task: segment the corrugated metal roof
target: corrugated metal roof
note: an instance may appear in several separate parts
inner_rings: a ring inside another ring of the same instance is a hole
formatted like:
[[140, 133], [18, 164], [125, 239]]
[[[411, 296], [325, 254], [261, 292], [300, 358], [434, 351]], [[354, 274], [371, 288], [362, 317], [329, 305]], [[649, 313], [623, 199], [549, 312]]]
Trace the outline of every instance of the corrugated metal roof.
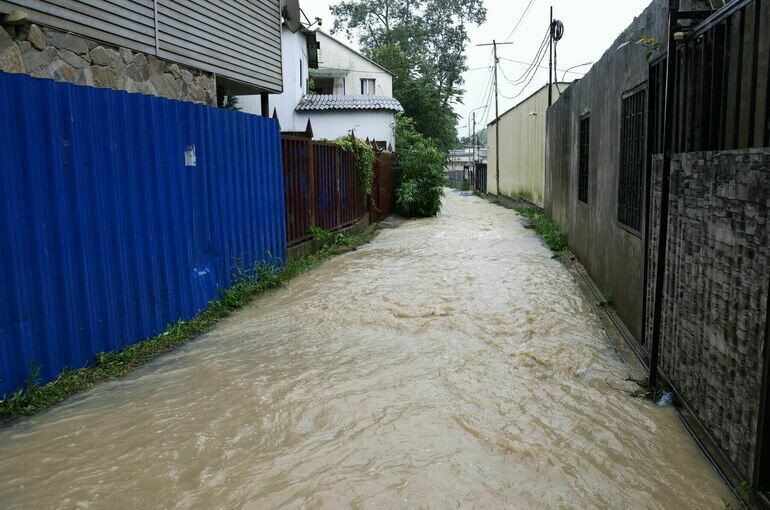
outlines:
[[386, 96], [368, 95], [306, 95], [300, 102], [296, 108], [297, 111], [345, 110], [389, 110], [402, 112], [403, 108], [398, 100], [394, 98]]

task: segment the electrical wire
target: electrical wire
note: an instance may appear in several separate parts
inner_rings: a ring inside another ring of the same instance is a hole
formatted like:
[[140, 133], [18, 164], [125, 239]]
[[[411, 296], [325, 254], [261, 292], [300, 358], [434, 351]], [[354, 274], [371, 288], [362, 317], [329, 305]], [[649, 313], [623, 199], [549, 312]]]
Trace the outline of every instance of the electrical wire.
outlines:
[[517, 29], [527, 15], [535, 0], [530, 0], [528, 4], [514, 27], [505, 40], [506, 41], [510, 41]]
[[485, 96], [484, 105], [484, 109], [482, 110], [484, 113], [484, 117], [480, 125], [486, 125], [487, 120], [489, 116], [491, 109], [490, 107], [493, 95], [494, 95], [494, 87], [491, 81], [490, 86], [486, 92]]
[[489, 107], [491, 92], [493, 89], [492, 68], [488, 66], [486, 68], [490, 71], [485, 85], [481, 89], [481, 94], [478, 101], [475, 103], [482, 105], [472, 111], [484, 108], [485, 113], [489, 111]]
[[[549, 35], [547, 31], [543, 40], [532, 62], [521, 76], [514, 80], [508, 78], [504, 71], [502, 71], [503, 77], [511, 84], [515, 86], [525, 82], [533, 71], [539, 64], [535, 63], [539, 60], [542, 61], [542, 57], [544, 57]], [[500, 69], [502, 69], [501, 65]]]
[[[565, 74], [574, 74], [585, 75], [585, 72], [577, 71], [571, 71], [575, 68], [593, 64], [593, 62], [590, 62], [570, 67], [565, 70], [563, 69], [554, 69], [557, 71]], [[532, 64], [529, 62], [507, 58], [500, 57], [498, 59], [518, 64], [530, 66]], [[537, 66], [543, 69], [548, 69], [548, 66]], [[563, 81], [566, 80], [566, 76], [563, 77]]]
[[494, 87], [490, 87], [486, 96], [484, 111], [484, 115], [483, 119], [480, 124], [486, 127], [489, 116], [491, 109], [490, 107], [493, 95], [494, 95]]
[[482, 103], [480, 102], [488, 95], [487, 92], [492, 85], [493, 77], [491, 67], [489, 67], [490, 71], [485, 85], [481, 88], [481, 94], [477, 100], [477, 104], [484, 105], [488, 105], [488, 102]]
[[522, 87], [518, 94], [511, 97], [507, 96], [502, 96], [506, 98], [506, 99], [513, 100], [521, 96], [528, 87], [532, 82], [537, 74], [537, 69], [540, 65], [546, 56], [544, 52], [538, 63], [531, 68], [536, 70], [531, 74], [528, 82]]

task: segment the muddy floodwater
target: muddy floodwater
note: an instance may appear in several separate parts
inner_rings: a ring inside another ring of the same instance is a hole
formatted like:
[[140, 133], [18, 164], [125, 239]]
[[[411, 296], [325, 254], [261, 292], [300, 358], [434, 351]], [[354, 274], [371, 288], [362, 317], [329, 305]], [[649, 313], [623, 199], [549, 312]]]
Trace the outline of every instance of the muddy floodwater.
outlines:
[[371, 244], [332, 260], [258, 300], [186, 346], [147, 365], [127, 379], [100, 386], [49, 411], [0, 430], [0, 509], [90, 508], [123, 509], [185, 508], [206, 509], [320, 508], [639, 509], [720, 509], [729, 492], [681, 425], [674, 410], [628, 396], [628, 370], [603, 333], [601, 325], [570, 274], [514, 212], [472, 197], [449, 192], [440, 218], [408, 221], [395, 229], [384, 229]]

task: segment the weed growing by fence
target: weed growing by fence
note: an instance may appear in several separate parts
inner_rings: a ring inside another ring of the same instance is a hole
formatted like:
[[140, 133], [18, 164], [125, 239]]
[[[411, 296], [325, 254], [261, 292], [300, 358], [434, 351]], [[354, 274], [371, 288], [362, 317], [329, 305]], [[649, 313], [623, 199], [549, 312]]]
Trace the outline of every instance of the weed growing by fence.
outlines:
[[364, 141], [351, 136], [337, 139], [333, 142], [341, 147], [346, 151], [353, 152], [355, 164], [356, 174], [365, 187], [365, 191], [366, 197], [370, 197], [372, 193], [372, 185], [374, 174], [374, 164], [377, 157], [373, 148]]
[[435, 143], [419, 134], [414, 127], [414, 122], [409, 117], [399, 114], [396, 121], [396, 141], [398, 149], [398, 161], [396, 193], [396, 209], [399, 214], [408, 217], [429, 217], [436, 216], [440, 210], [446, 178], [444, 171], [447, 155], [439, 150]]
[[495, 204], [514, 210], [525, 218], [531, 224], [533, 229], [542, 237], [551, 250], [558, 253], [563, 251], [568, 247], [567, 236], [563, 233], [559, 231], [555, 223], [540, 211], [531, 207], [521, 206], [513, 206], [501, 201], [496, 201]]
[[516, 206], [512, 208], [527, 219], [534, 228], [535, 231], [543, 238], [550, 249], [555, 252], [560, 252], [567, 248], [567, 238], [565, 234], [559, 231], [555, 223], [541, 212], [529, 207], [520, 206]]
[[229, 289], [221, 292], [220, 300], [212, 300], [206, 310], [189, 321], [179, 321], [169, 326], [163, 334], [129, 346], [119, 351], [97, 354], [95, 363], [87, 367], [73, 370], [65, 369], [56, 380], [42, 386], [38, 384], [39, 367], [33, 362], [26, 386], [0, 400], [0, 421], [10, 420], [16, 417], [32, 415], [73, 395], [86, 391], [98, 383], [119, 378], [131, 372], [146, 362], [185, 343], [197, 335], [208, 330], [218, 322], [266, 291], [281, 286], [295, 277], [311, 269], [327, 258], [367, 243], [374, 237], [376, 226], [372, 226], [364, 232], [350, 236], [328, 234], [333, 241], [318, 252], [291, 262], [280, 268], [270, 264], [258, 264], [248, 269], [236, 269], [235, 282]]

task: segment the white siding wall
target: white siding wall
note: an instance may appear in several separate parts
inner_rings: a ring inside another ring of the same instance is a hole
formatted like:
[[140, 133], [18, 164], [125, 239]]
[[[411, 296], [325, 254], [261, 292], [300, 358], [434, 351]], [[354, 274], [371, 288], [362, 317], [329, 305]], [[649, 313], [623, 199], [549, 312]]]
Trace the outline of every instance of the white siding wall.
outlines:
[[[282, 32], [282, 61], [284, 77], [284, 92], [279, 95], [270, 95], [270, 116], [276, 109], [282, 131], [304, 131], [308, 117], [303, 118], [295, 113], [295, 108], [307, 91], [308, 64], [307, 45], [307, 38], [301, 33], [292, 33], [284, 26]], [[239, 96], [239, 102], [243, 112], [252, 114], [261, 115], [261, 96]], [[302, 75], [302, 84], [299, 80]]]
[[[320, 43], [319, 56], [319, 70], [347, 71], [344, 81], [344, 94], [361, 94], [361, 79], [368, 78], [376, 80], [375, 89], [376, 95], [392, 97], [392, 75], [353, 50], [324, 33], [319, 31], [317, 35]], [[339, 93], [335, 89], [335, 94]]]
[[305, 124], [310, 117], [313, 128], [314, 138], [318, 140], [323, 139], [331, 140], [348, 135], [350, 131], [354, 130], [356, 138], [389, 142], [395, 150], [395, 141], [393, 132], [395, 121], [395, 113], [391, 111], [327, 111], [325, 112], [302, 112]]

